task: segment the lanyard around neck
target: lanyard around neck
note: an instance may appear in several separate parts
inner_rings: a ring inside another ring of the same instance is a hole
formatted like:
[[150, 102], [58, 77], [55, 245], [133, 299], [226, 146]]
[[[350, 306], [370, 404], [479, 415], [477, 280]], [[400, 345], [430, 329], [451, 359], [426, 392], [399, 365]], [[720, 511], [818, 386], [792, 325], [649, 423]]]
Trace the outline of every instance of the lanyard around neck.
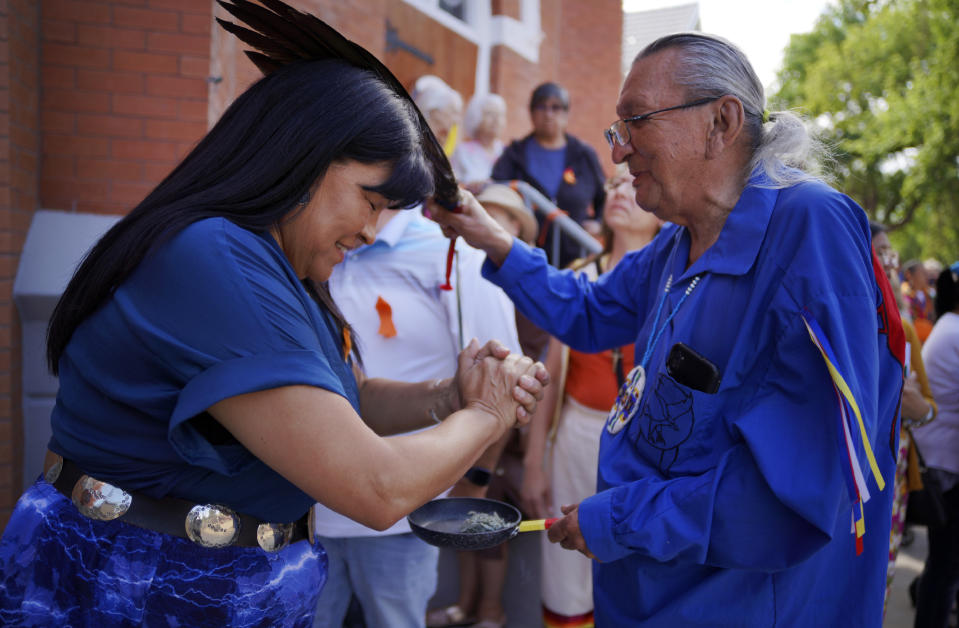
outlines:
[[692, 280], [679, 301], [669, 314], [661, 326], [656, 329], [667, 297], [672, 287], [673, 276], [671, 273], [667, 280], [664, 291], [658, 305], [656, 315], [654, 320], [651, 334], [648, 338], [645, 350], [642, 359], [640, 363], [644, 370], [648, 369], [649, 363], [653, 350], [670, 322], [674, 318], [685, 301], [700, 282], [701, 275], [696, 275]]

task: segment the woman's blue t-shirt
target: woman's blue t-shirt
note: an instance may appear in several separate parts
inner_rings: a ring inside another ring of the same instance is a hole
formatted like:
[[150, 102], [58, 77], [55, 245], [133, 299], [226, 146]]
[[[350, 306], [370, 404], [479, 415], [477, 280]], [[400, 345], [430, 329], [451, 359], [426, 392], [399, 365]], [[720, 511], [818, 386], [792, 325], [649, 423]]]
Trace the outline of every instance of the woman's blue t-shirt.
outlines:
[[[221, 218], [210, 218], [192, 224], [150, 253], [131, 275], [97, 311], [77, 327], [59, 363], [60, 387], [51, 419], [53, 433], [49, 448], [73, 461], [93, 477], [155, 497], [172, 496], [202, 503], [215, 502], [272, 522], [292, 521], [304, 514], [314, 500], [255, 457], [204, 411], [223, 398], [289, 385], [314, 385], [344, 396], [358, 410], [358, 393], [350, 364], [343, 359], [336, 325], [308, 294], [271, 235], [251, 232]], [[267, 423], [276, 419], [266, 414], [261, 419]]]

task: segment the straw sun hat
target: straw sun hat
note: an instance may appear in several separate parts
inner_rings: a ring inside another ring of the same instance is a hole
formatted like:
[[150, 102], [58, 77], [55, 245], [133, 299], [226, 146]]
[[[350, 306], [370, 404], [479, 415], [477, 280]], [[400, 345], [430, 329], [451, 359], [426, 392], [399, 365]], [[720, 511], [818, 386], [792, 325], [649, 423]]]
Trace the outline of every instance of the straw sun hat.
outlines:
[[476, 197], [478, 202], [484, 206], [494, 205], [505, 210], [520, 223], [520, 239], [528, 243], [535, 239], [538, 229], [538, 224], [533, 214], [526, 206], [520, 194], [508, 186], [500, 184], [493, 184], [488, 186]]

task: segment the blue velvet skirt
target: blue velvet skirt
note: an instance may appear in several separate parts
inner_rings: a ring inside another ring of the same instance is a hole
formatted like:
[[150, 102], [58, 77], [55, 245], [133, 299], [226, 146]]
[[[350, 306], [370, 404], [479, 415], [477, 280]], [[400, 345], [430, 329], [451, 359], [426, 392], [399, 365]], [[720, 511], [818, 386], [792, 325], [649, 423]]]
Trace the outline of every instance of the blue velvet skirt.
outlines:
[[200, 548], [188, 540], [154, 532], [117, 521], [104, 522], [87, 519], [55, 488], [41, 479], [22, 495], [0, 541], [0, 626], [101, 626], [227, 626], [236, 627], [311, 626], [319, 593], [326, 578], [327, 557], [322, 547], [303, 540], [275, 553], [247, 547], [214, 549]]

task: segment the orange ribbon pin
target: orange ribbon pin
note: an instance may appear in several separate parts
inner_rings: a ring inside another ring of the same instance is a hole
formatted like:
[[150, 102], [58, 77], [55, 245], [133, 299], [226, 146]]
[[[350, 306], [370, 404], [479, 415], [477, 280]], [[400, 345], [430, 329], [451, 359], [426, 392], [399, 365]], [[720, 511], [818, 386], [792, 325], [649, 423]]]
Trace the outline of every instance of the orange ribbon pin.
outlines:
[[379, 334], [387, 338], [395, 337], [397, 333], [392, 317], [392, 307], [379, 295], [375, 307], [380, 319], [380, 325], [378, 331]]

